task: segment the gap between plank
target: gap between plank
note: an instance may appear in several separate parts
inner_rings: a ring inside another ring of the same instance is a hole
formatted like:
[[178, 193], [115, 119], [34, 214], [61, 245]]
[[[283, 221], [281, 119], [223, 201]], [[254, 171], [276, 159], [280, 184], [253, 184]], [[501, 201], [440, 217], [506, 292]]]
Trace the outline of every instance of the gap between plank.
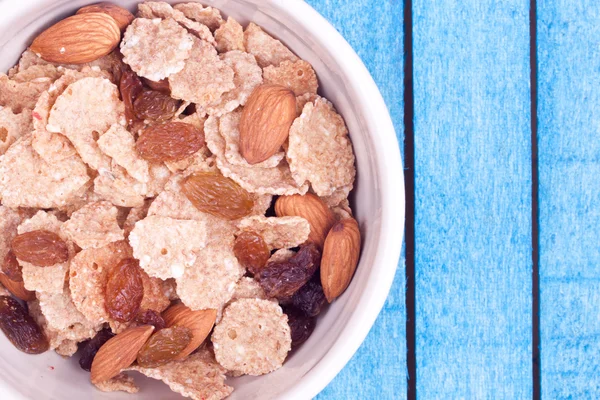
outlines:
[[530, 11], [529, 15], [530, 33], [530, 68], [531, 120], [531, 132], [532, 170], [532, 203], [531, 207], [532, 213], [531, 217], [532, 219], [532, 360], [533, 400], [541, 400], [541, 369], [540, 346], [540, 296], [539, 273], [539, 186], [538, 159], [538, 147], [537, 132], [538, 128], [537, 111], [537, 4], [536, 0], [530, 0]]
[[408, 382], [407, 383], [407, 400], [416, 400], [417, 396], [416, 351], [416, 323], [415, 300], [415, 173], [414, 168], [415, 164], [414, 149], [414, 104], [413, 81], [413, 39], [412, 0], [405, 0], [404, 5], [404, 164], [404, 175], [406, 196], [405, 247], [406, 299], [406, 333]]

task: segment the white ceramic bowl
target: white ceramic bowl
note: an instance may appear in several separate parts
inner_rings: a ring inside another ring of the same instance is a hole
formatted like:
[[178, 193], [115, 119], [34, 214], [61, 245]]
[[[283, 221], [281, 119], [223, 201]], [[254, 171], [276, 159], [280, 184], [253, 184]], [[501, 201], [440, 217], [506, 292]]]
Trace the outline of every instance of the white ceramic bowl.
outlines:
[[[254, 21], [285, 43], [301, 57], [313, 65], [318, 75], [323, 95], [330, 99], [346, 120], [356, 153], [358, 174], [353, 204], [363, 237], [363, 247], [360, 263], [350, 287], [319, 318], [316, 329], [308, 341], [292, 354], [280, 370], [261, 377], [245, 377], [228, 380], [236, 388], [231, 399], [310, 399], [319, 393], [346, 364], [365, 338], [383, 305], [393, 280], [401, 248], [404, 220], [404, 192], [402, 163], [393, 126], [385, 104], [372, 78], [357, 55], [343, 38], [322, 16], [301, 0], [202, 0], [204, 4], [212, 5], [243, 23]], [[20, 353], [0, 333], [0, 399], [180, 399], [160, 382], [136, 377], [143, 389], [136, 395], [98, 392], [89, 382], [88, 373], [80, 369], [75, 359], [64, 360], [52, 352], [36, 356]], [[37, 34], [52, 23], [74, 13], [79, 7], [95, 2], [91, 0], [0, 0], [0, 70], [5, 71], [17, 61], [20, 54]], [[125, 7], [135, 9], [136, 0], [112, 0]]]

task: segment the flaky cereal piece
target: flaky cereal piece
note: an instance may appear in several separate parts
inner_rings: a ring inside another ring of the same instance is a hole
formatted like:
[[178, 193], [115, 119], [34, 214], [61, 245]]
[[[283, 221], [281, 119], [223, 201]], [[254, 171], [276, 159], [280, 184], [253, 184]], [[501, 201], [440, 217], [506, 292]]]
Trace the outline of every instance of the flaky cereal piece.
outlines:
[[96, 388], [103, 392], [114, 392], [123, 391], [131, 394], [139, 392], [139, 387], [135, 383], [133, 378], [123, 373], [121, 373], [108, 380], [103, 382], [95, 383]]
[[281, 367], [291, 347], [291, 334], [287, 316], [283, 312], [279, 305], [271, 301], [258, 299], [240, 299], [231, 303], [225, 310], [222, 320], [215, 327], [211, 338], [214, 348], [216, 360], [224, 368], [255, 376], [269, 373]]
[[[19, 263], [22, 267], [23, 282], [26, 289], [33, 291], [55, 294], [62, 294], [63, 288], [70, 261], [45, 267], [40, 267], [18, 259]], [[45, 230], [57, 234], [67, 245], [69, 252], [69, 260], [75, 255], [75, 249], [71, 241], [61, 232], [62, 222], [55, 216], [46, 211], [40, 210], [30, 218], [23, 220], [17, 228], [17, 233], [21, 234], [37, 230]]]
[[264, 299], [268, 299], [264, 291], [258, 282], [254, 279], [250, 277], [242, 277], [238, 282], [235, 289], [234, 293], [232, 297], [232, 301], [245, 298], [253, 299], [252, 298]]
[[146, 186], [146, 197], [154, 197], [164, 190], [165, 186], [171, 177], [172, 173], [167, 166], [164, 165], [164, 163], [149, 163], [149, 169], [150, 179]]
[[182, 3], [174, 5], [174, 9], [180, 11], [188, 18], [206, 25], [211, 31], [215, 31], [224, 22], [219, 10], [217, 8], [209, 7], [204, 7], [201, 3], [195, 2], [189, 3]]
[[285, 86], [294, 92], [296, 96], [301, 96], [305, 94], [316, 94], [318, 89], [318, 82], [316, 74], [311, 65], [307, 62], [303, 60], [299, 60], [294, 62], [290, 61], [284, 61], [278, 66], [269, 66], [264, 69], [263, 74], [265, 83]]
[[117, 222], [117, 216], [118, 210], [112, 203], [105, 201], [89, 203], [71, 215], [70, 219], [62, 225], [61, 230], [63, 234], [83, 249], [103, 247], [109, 243], [123, 240], [124, 236], [124, 232], [119, 226]]
[[234, 165], [227, 161], [225, 154], [226, 144], [224, 139], [219, 132], [219, 123], [217, 118], [213, 117], [209, 117], [205, 124], [205, 136], [208, 148], [217, 156], [217, 166], [223, 175], [232, 179], [247, 191], [259, 194], [286, 195], [307, 193], [308, 185], [298, 185], [292, 177], [287, 161], [284, 158], [275, 168], [262, 168], [250, 167], [242, 165]]
[[69, 339], [74, 340], [79, 340], [93, 337], [97, 331], [101, 329], [100, 325], [88, 320], [84, 315], [77, 310], [71, 299], [68, 286], [65, 286], [64, 292], [58, 293], [44, 293], [38, 292], [37, 297], [41, 311], [46, 319], [49, 328], [69, 335]]
[[135, 140], [132, 134], [123, 126], [119, 124], [114, 124], [98, 139], [97, 144], [102, 152], [113, 159], [117, 164], [125, 169], [130, 176], [141, 182], [147, 183], [150, 179], [149, 172], [149, 166], [148, 162], [140, 157], [135, 147]]
[[192, 266], [196, 260], [197, 252], [206, 246], [206, 226], [202, 221], [181, 220], [165, 217], [149, 216], [136, 223], [129, 236], [129, 242], [133, 249], [134, 257], [140, 261], [140, 266], [151, 276], [163, 279], [182, 277], [187, 268]]
[[41, 78], [37, 78], [31, 81], [19, 82], [8, 78], [8, 76], [4, 74], [0, 74], [0, 106], [6, 107], [12, 109], [12, 112], [19, 113], [24, 109], [33, 109], [39, 97], [52, 83], [52, 79], [47, 77]]
[[354, 155], [346, 126], [343, 119], [326, 99], [321, 98], [312, 103], [307, 103], [301, 116], [295, 120], [290, 129], [287, 157], [293, 177], [299, 184], [309, 181], [315, 193], [320, 196], [327, 196], [333, 194], [338, 188], [352, 185], [356, 174], [354, 163]]
[[178, 99], [194, 102], [198, 108], [203, 108], [219, 101], [223, 93], [227, 92], [235, 88], [234, 79], [234, 71], [228, 64], [220, 59], [215, 48], [209, 43], [200, 39], [194, 38], [193, 45], [190, 56], [185, 63], [185, 67], [181, 71], [169, 76], [169, 82], [171, 90], [171, 96]]
[[20, 70], [10, 78], [13, 80], [20, 83], [33, 82], [45, 82], [49, 81], [52, 82], [56, 80], [62, 76], [64, 69], [58, 68], [51, 64], [47, 64], [43, 65], [33, 65], [25, 69]]
[[296, 253], [295, 251], [288, 249], [279, 249], [272, 254], [268, 261], [269, 262], [277, 262], [286, 261], [293, 257]]
[[153, 19], [137, 18], [128, 26], [121, 43], [121, 51], [123, 55], [123, 61], [127, 64], [139, 75], [154, 81], [159, 81], [182, 70], [186, 61], [190, 56], [193, 43], [193, 37], [173, 19]]
[[217, 102], [206, 107], [205, 110], [209, 115], [218, 116], [224, 115], [234, 110], [241, 105], [245, 105], [249, 97], [257, 86], [259, 86], [263, 81], [261, 68], [257, 64], [254, 57], [247, 53], [239, 51], [231, 51], [225, 54], [221, 54], [220, 58], [234, 70], [234, 81], [235, 88], [223, 94]]
[[349, 207], [336, 206], [331, 209], [337, 221], [344, 219], [351, 218], [353, 217], [351, 211]]
[[153, 199], [146, 199], [143, 205], [138, 207], [134, 207], [129, 210], [126, 216], [122, 226], [124, 231], [125, 237], [127, 237], [137, 222], [145, 218], [148, 214], [148, 210], [152, 203]]
[[354, 185], [348, 185], [342, 186], [337, 188], [331, 195], [326, 196], [322, 196], [321, 199], [324, 203], [330, 207], [334, 207], [339, 206], [342, 202], [347, 201], [349, 195]]
[[223, 24], [213, 33], [216, 41], [216, 47], [219, 52], [223, 53], [235, 50], [245, 51], [244, 40], [244, 33], [243, 28], [233, 17], [228, 17], [227, 22]]
[[[306, 93], [304, 94], [296, 97], [296, 104], [297, 114], [298, 118], [301, 115], [305, 105], [309, 102], [314, 104], [314, 101], [319, 98], [321, 97], [316, 94], [310, 93]], [[287, 147], [285, 147], [286, 149], [287, 151]]]
[[215, 160], [206, 146], [205, 146], [193, 155], [184, 159], [174, 162], [166, 162], [165, 164], [171, 172], [176, 173], [186, 171], [185, 175], [189, 175], [189, 173], [199, 171], [213, 171], [217, 169]]
[[161, 380], [169, 386], [171, 390], [193, 400], [220, 400], [225, 398], [233, 392], [233, 388], [225, 384], [226, 372], [215, 360], [210, 350], [203, 347], [193, 354], [181, 361], [173, 361], [158, 367], [152, 368], [145, 368], [135, 365], [128, 368], [127, 370], [137, 371], [150, 378]]
[[119, 99], [119, 92], [117, 87], [107, 79], [101, 78], [87, 77], [70, 84], [67, 88], [56, 100], [52, 108], [46, 129], [51, 132], [61, 133], [69, 139], [76, 149], [84, 162], [94, 169], [109, 168], [110, 158], [102, 153], [96, 142], [100, 135], [107, 131], [112, 124], [125, 123], [123, 102]]
[[264, 215], [271, 206], [273, 200], [273, 196], [269, 194], [264, 194], [262, 195], [256, 195], [254, 202], [254, 206], [252, 210], [250, 215]]
[[94, 192], [101, 198], [109, 201], [115, 205], [125, 207], [141, 207], [144, 203], [145, 196], [148, 192], [148, 185], [142, 182], [137, 181], [126, 172], [125, 169], [113, 163], [109, 169], [100, 169], [98, 175], [94, 180]]
[[31, 146], [32, 140], [31, 135], [25, 135], [15, 142], [0, 159], [0, 196], [4, 205], [15, 208], [20, 207], [50, 208], [63, 206], [70, 200], [71, 196], [81, 190], [89, 180], [86, 167], [78, 156], [73, 156], [49, 165], [38, 156]]
[[4, 107], [0, 106], [0, 155], [4, 154], [9, 147], [18, 139], [26, 134], [28, 134], [33, 130], [31, 110], [27, 109], [23, 109], [22, 112], [16, 114], [8, 107]]
[[295, 54], [278, 40], [273, 38], [254, 23], [250, 23], [247, 27], [244, 33], [244, 44], [247, 52], [254, 55], [259, 65], [263, 68], [271, 65], [278, 66], [284, 61], [290, 61], [294, 62], [299, 59]]
[[219, 119], [219, 132], [225, 141], [225, 159], [230, 163], [234, 165], [240, 165], [252, 168], [275, 168], [281, 161], [285, 157], [285, 153], [281, 151], [273, 155], [267, 159], [259, 163], [250, 165], [243, 157], [240, 152], [240, 146], [239, 148], [240, 138], [239, 125], [242, 113], [242, 110], [237, 110], [225, 115]]
[[177, 22], [183, 27], [199, 38], [208, 42], [214, 45], [216, 44], [213, 36], [208, 27], [201, 23], [192, 20], [186, 17], [184, 13], [175, 9], [169, 4], [165, 2], [146, 2], [138, 4], [138, 17], [150, 19], [157, 18], [171, 18]]
[[297, 216], [275, 217], [267, 217], [260, 215], [256, 215], [243, 218], [238, 222], [239, 231], [252, 231], [257, 233], [262, 236], [265, 242], [270, 249], [275, 249], [290, 248], [298, 246], [306, 241], [310, 232], [310, 225], [306, 219]]
[[71, 216], [74, 212], [78, 210], [86, 204], [90, 202], [98, 201], [102, 200], [93, 190], [93, 181], [90, 180], [69, 198], [66, 201], [64, 205], [55, 208], [56, 211], [61, 213], [67, 217], [63, 222]]

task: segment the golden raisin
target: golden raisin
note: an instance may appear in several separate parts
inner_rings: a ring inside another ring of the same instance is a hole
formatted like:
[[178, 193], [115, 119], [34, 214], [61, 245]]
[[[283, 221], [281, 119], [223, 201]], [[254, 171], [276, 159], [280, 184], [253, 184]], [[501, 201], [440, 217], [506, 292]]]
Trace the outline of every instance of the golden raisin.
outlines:
[[129, 258], [120, 262], [118, 266], [111, 270], [109, 273], [105, 291], [105, 302], [106, 310], [111, 318], [121, 322], [126, 322], [130, 321], [137, 315], [144, 295], [142, 275], [137, 259]]
[[233, 249], [236, 257], [242, 266], [252, 273], [255, 274], [259, 272], [265, 265], [270, 257], [270, 252], [262, 236], [252, 231], [243, 231], [235, 240]]
[[8, 251], [4, 259], [1, 270], [10, 280], [17, 282], [23, 282], [22, 272], [22, 268], [18, 262], [16, 257], [13, 251]]
[[192, 334], [190, 329], [185, 327], [175, 326], [174, 327], [162, 329], [154, 334], [142, 348], [138, 354], [137, 358], [137, 362], [139, 366], [147, 368], [153, 368], [164, 364], [172, 360], [185, 349], [192, 339]]
[[179, 122], [168, 122], [163, 124], [150, 126], [143, 131], [136, 144], [137, 151], [142, 158], [151, 162], [170, 162], [182, 160], [194, 154], [204, 146], [204, 135], [202, 131], [190, 124]]
[[137, 97], [134, 102], [134, 111], [137, 118], [141, 120], [146, 120], [157, 122], [163, 122], [172, 118], [179, 107], [181, 103], [181, 101], [171, 98], [170, 96], [159, 91], [150, 90], [146, 90]]
[[34, 265], [43, 267], [50, 266], [68, 261], [69, 253], [66, 243], [55, 233], [43, 230], [37, 230], [18, 235], [13, 239], [11, 247], [16, 257], [21, 260], [30, 263]]
[[182, 191], [194, 206], [199, 210], [206, 213], [229, 220], [234, 220], [249, 215], [253, 209], [254, 203], [253, 197], [245, 190], [232, 180], [223, 176], [217, 172], [197, 172], [187, 177], [182, 184]]
[[42, 330], [19, 302], [8, 296], [0, 296], [0, 328], [15, 347], [21, 351], [30, 354], [41, 354], [49, 349], [49, 343]]

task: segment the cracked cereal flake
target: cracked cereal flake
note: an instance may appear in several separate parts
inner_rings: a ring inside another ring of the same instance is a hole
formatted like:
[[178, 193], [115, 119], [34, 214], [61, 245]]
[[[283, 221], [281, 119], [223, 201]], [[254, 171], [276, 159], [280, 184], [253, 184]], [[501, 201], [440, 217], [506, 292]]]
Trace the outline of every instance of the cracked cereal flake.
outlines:
[[70, 84], [67, 88], [56, 100], [50, 112], [47, 128], [49, 132], [61, 133], [69, 139], [76, 149], [84, 162], [94, 169], [107, 168], [110, 164], [110, 158], [101, 152], [96, 141], [112, 124], [125, 123], [124, 114], [124, 106], [119, 97], [119, 92], [116, 86], [107, 79], [101, 78], [87, 77]]
[[164, 190], [165, 185], [166, 185], [172, 175], [171, 171], [162, 163], [150, 163], [149, 165], [150, 179], [147, 185], [146, 197], [154, 197]]
[[100, 391], [105, 392], [112, 392], [123, 391], [131, 394], [139, 392], [139, 387], [135, 383], [133, 378], [123, 373], [121, 373], [108, 380], [103, 382], [95, 383], [94, 384]]
[[189, 175], [189, 173], [199, 171], [211, 171], [216, 170], [216, 164], [213, 156], [210, 155], [210, 150], [205, 146], [193, 155], [182, 160], [174, 162], [165, 162], [165, 164], [170, 171], [174, 173], [185, 171], [185, 176]]
[[33, 130], [31, 110], [25, 109], [20, 113], [15, 114], [9, 107], [0, 107], [0, 155], [4, 154], [9, 147], [18, 139], [26, 134], [28, 134]]
[[353, 185], [343, 186], [338, 188], [330, 195], [326, 196], [322, 196], [321, 199], [326, 205], [330, 207], [335, 207], [341, 204], [345, 200], [347, 201], [349, 194], [353, 187]]
[[61, 230], [64, 235], [83, 249], [103, 247], [109, 243], [123, 240], [124, 236], [124, 232], [119, 226], [117, 220], [118, 209], [108, 201], [100, 201], [87, 204], [71, 215], [70, 219], [62, 225]]
[[233, 17], [228, 17], [227, 22], [223, 24], [213, 33], [216, 41], [216, 48], [220, 53], [224, 53], [235, 50], [245, 51], [244, 40], [244, 33], [243, 28]]
[[193, 37], [173, 19], [153, 19], [137, 18], [128, 26], [121, 43], [121, 51], [123, 55], [123, 61], [127, 64], [139, 75], [154, 81], [159, 81], [183, 69], [186, 61], [190, 56], [193, 43]]
[[296, 254], [296, 251], [295, 251], [288, 249], [279, 249], [272, 254], [268, 261], [269, 262], [275, 262], [286, 261], [288, 260]]
[[237, 284], [233, 295], [231, 300], [236, 300], [244, 298], [250, 298], [267, 299], [265, 292], [257, 281], [250, 277], [242, 277]]
[[123, 223], [123, 229], [126, 237], [127, 237], [137, 222], [143, 219], [147, 216], [149, 207], [151, 206], [153, 199], [146, 199], [143, 205], [138, 207], [134, 207], [130, 209]]
[[12, 112], [19, 113], [24, 109], [33, 109], [39, 97], [52, 83], [51, 78], [37, 78], [32, 81], [20, 82], [10, 79], [4, 74], [0, 74], [0, 106], [6, 107], [12, 109]]
[[350, 209], [349, 206], [345, 207], [340, 206], [332, 207], [332, 211], [337, 221], [344, 219], [351, 218], [353, 217]]
[[275, 84], [287, 87], [294, 92], [296, 96], [301, 96], [305, 94], [317, 94], [318, 82], [316, 74], [311, 65], [307, 62], [303, 60], [299, 60], [295, 62], [289, 61], [283, 61], [278, 67], [272, 66], [265, 67], [263, 73], [265, 83], [271, 84]]
[[[306, 93], [304, 94], [296, 97], [296, 104], [297, 114], [298, 118], [301, 115], [305, 105], [310, 102], [314, 104], [314, 101], [319, 98], [321, 97], [316, 94], [310, 93]], [[287, 146], [286, 149], [287, 151]]]
[[308, 187], [306, 184], [299, 186], [292, 177], [287, 161], [284, 159], [274, 168], [261, 168], [239, 165], [234, 165], [227, 161], [225, 157], [226, 142], [219, 132], [219, 123], [217, 118], [209, 117], [205, 124], [205, 136], [208, 148], [217, 156], [217, 165], [223, 175], [232, 179], [246, 190], [253, 193], [278, 195], [303, 194], [307, 193]]
[[79, 342], [66, 339], [65, 339], [54, 349], [56, 353], [64, 357], [70, 357], [74, 355], [77, 351], [78, 349], [78, 343]]
[[219, 132], [225, 141], [225, 159], [230, 163], [234, 165], [239, 165], [251, 168], [275, 168], [285, 156], [285, 152], [278, 152], [262, 162], [251, 165], [243, 158], [240, 152], [239, 147], [240, 138], [239, 125], [242, 113], [241, 109], [225, 115], [219, 119]]
[[205, 7], [201, 4], [197, 2], [192, 2], [190, 3], [183, 3], [174, 5], [174, 9], [179, 10], [188, 18], [206, 25], [211, 31], [215, 31], [224, 22], [219, 10], [212, 7]]
[[251, 215], [264, 215], [271, 206], [273, 198], [273, 196], [268, 194], [260, 195], [255, 197], [254, 206], [251, 212]]
[[267, 217], [260, 215], [256, 215], [243, 218], [238, 223], [239, 232], [247, 230], [255, 232], [262, 236], [267, 245], [271, 250], [275, 249], [290, 248], [298, 246], [307, 240], [310, 232], [310, 225], [306, 219], [297, 216], [275, 217]]
[[171, 390], [193, 400], [220, 400], [225, 398], [233, 392], [233, 388], [225, 384], [226, 375], [225, 377], [226, 370], [219, 365], [215, 360], [211, 352], [206, 348], [200, 348], [197, 352], [180, 361], [173, 361], [161, 366], [153, 368], [145, 368], [134, 365], [126, 370], [138, 371], [146, 376], [154, 379], [161, 380], [169, 386]]
[[56, 80], [62, 76], [64, 69], [57, 68], [57, 67], [51, 64], [46, 64], [44, 65], [33, 65], [25, 69], [19, 71], [10, 78], [16, 82], [22, 83], [31, 82], [47, 82], [48, 80], [52, 82]]
[[[59, 294], [63, 292], [64, 284], [70, 261], [65, 262], [46, 267], [39, 267], [23, 261], [18, 260], [22, 268], [23, 282], [26, 289], [33, 291]], [[17, 228], [18, 234], [39, 230], [44, 230], [55, 233], [60, 236], [61, 239], [65, 241], [69, 250], [69, 258], [71, 259], [75, 254], [75, 250], [73, 245], [69, 240], [61, 231], [62, 222], [58, 220], [56, 216], [41, 210], [30, 218], [22, 221]]]
[[101, 198], [109, 201], [115, 205], [123, 207], [139, 207], [143, 205], [145, 196], [148, 190], [147, 184], [137, 181], [128, 174], [125, 169], [117, 165], [112, 165], [111, 170], [101, 169], [98, 176], [94, 180], [94, 192]]
[[78, 340], [93, 337], [97, 331], [101, 329], [100, 325], [88, 320], [84, 315], [77, 310], [71, 299], [68, 286], [66, 286], [64, 291], [60, 293], [37, 293], [40, 309], [46, 320], [49, 328], [57, 331], [66, 333], [71, 340]]
[[225, 310], [222, 320], [215, 327], [211, 338], [214, 348], [216, 360], [222, 366], [228, 370], [238, 371], [245, 374], [258, 376], [269, 373], [281, 367], [291, 347], [291, 334], [287, 318], [279, 305], [271, 301], [259, 299], [240, 299], [231, 303]]
[[260, 85], [263, 81], [261, 68], [257, 65], [254, 57], [250, 54], [239, 51], [231, 51], [225, 54], [221, 54], [220, 58], [234, 70], [234, 81], [235, 88], [223, 94], [217, 103], [206, 106], [205, 111], [210, 115], [221, 116], [236, 109], [240, 105], [245, 105], [249, 97], [256, 87]]
[[186, 17], [184, 13], [175, 9], [169, 4], [165, 2], [146, 2], [138, 4], [138, 17], [147, 18], [147, 19], [160, 18], [164, 19], [171, 18], [199, 38], [208, 42], [214, 45], [216, 44], [213, 36], [208, 27], [201, 23], [192, 20]]
[[234, 71], [228, 64], [220, 59], [215, 48], [209, 43], [200, 39], [194, 38], [190, 57], [185, 61], [185, 66], [181, 71], [169, 76], [169, 81], [172, 97], [195, 103], [198, 108], [203, 108], [219, 101], [223, 93], [227, 92], [235, 88], [234, 79]]
[[244, 33], [244, 43], [247, 52], [254, 55], [259, 65], [263, 68], [271, 65], [278, 66], [284, 61], [290, 61], [294, 62], [300, 59], [295, 54], [278, 40], [273, 38], [254, 23], [250, 23], [247, 27]]
[[151, 276], [163, 279], [172, 278], [179, 278], [184, 275], [186, 268], [191, 267], [196, 260], [197, 252], [206, 246], [206, 226], [204, 222], [191, 220], [180, 220], [167, 217], [149, 216], [136, 223], [129, 236], [129, 242], [133, 249], [134, 257], [140, 261], [140, 266]]
[[114, 124], [98, 139], [97, 144], [102, 152], [113, 159], [115, 163], [124, 168], [130, 176], [141, 182], [147, 183], [150, 179], [148, 162], [139, 156], [135, 147], [135, 140], [133, 135], [129, 132], [121, 124]]
[[15, 208], [20, 207], [51, 208], [65, 206], [75, 193], [79, 193], [89, 180], [86, 167], [77, 155], [49, 164], [40, 158], [31, 146], [32, 140], [31, 135], [25, 135], [12, 145], [4, 155], [0, 156], [0, 196], [4, 205]]
[[293, 177], [298, 183], [309, 181], [315, 193], [320, 196], [327, 196], [332, 194], [340, 187], [352, 185], [355, 177], [354, 156], [351, 143], [348, 137], [348, 132], [343, 119], [326, 99], [321, 98], [316, 100], [314, 104], [307, 102], [301, 116], [295, 120], [290, 129], [287, 157]]

